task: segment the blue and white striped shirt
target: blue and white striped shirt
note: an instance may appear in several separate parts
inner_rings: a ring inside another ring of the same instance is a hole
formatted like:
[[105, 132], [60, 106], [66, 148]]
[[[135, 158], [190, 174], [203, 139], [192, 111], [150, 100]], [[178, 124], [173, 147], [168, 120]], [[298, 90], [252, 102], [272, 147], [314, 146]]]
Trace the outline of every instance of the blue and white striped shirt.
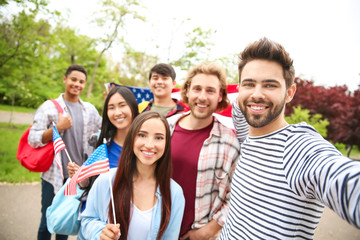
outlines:
[[[270, 134], [258, 137], [248, 137], [241, 146], [241, 155], [232, 181], [230, 207], [229, 215], [223, 228], [220, 239], [313, 239], [315, 229], [319, 221], [325, 205], [334, 211], [351, 224], [360, 228], [360, 162], [351, 160], [345, 157], [331, 144], [320, 136], [313, 127], [304, 122], [296, 125], [291, 125]], [[240, 110], [235, 108], [238, 112], [233, 116], [238, 118]], [[234, 121], [235, 126], [240, 122]]]

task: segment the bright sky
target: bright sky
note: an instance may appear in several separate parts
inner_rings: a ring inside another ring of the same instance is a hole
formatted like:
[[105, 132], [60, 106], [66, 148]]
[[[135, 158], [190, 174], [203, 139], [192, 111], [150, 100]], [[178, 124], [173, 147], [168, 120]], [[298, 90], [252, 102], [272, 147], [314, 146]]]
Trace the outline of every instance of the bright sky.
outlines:
[[[357, 89], [360, 82], [360, 1], [354, 0], [248, 0], [224, 0], [220, 1], [210, 0], [142, 0], [148, 8], [141, 13], [147, 17], [147, 23], [133, 23], [128, 26], [127, 39], [135, 49], [158, 55], [162, 62], [179, 57], [184, 50], [185, 33], [190, 31], [196, 27], [200, 27], [204, 30], [212, 29], [217, 31], [212, 40], [214, 44], [211, 57], [230, 57], [241, 52], [248, 44], [265, 36], [282, 44], [294, 60], [296, 75], [308, 79], [314, 80], [316, 85], [332, 86], [346, 84], [350, 90]], [[69, 11], [69, 25], [74, 26], [83, 34], [94, 36], [99, 32], [89, 27], [93, 12], [99, 8], [94, 0], [50, 0], [50, 6], [62, 12]], [[109, 50], [116, 60], [116, 48]]]

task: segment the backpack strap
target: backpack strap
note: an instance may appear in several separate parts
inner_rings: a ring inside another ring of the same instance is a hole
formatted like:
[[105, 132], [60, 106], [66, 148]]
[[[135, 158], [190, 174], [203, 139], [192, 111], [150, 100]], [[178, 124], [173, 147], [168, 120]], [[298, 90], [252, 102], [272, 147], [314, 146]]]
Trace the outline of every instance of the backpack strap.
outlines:
[[52, 101], [55, 106], [60, 113], [63, 113], [63, 109], [58, 102], [54, 99], [50, 99], [48, 100]]

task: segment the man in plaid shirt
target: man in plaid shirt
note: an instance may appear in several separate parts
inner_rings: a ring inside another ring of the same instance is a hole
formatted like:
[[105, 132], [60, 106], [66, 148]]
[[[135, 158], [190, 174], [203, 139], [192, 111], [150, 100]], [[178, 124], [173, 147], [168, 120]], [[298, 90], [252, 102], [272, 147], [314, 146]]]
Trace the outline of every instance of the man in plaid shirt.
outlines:
[[180, 233], [180, 239], [215, 239], [224, 224], [228, 212], [230, 195], [230, 185], [236, 162], [239, 157], [240, 145], [233, 131], [221, 123], [213, 113], [225, 109], [228, 105], [226, 75], [224, 69], [215, 63], [203, 63], [194, 67], [189, 71], [181, 90], [181, 95], [183, 102], [188, 104], [190, 108], [189, 112], [178, 114], [168, 118], [172, 135], [173, 179], [183, 187], [186, 205]]
[[[63, 82], [65, 86], [65, 92], [60, 95], [56, 100], [63, 109], [64, 113], [60, 114], [54, 104], [49, 100], [43, 103], [38, 109], [35, 114], [33, 123], [29, 133], [28, 142], [34, 147], [41, 147], [45, 145], [53, 139], [53, 129], [52, 122], [55, 122], [57, 128], [66, 146], [71, 159], [80, 166], [92, 152], [95, 149], [89, 145], [88, 141], [93, 134], [97, 133], [101, 126], [101, 118], [98, 112], [94, 106], [87, 102], [83, 102], [79, 97], [85, 86], [87, 78], [87, 73], [84, 67], [77, 65], [70, 65], [63, 78]], [[41, 207], [42, 215], [40, 225], [38, 232], [38, 240], [46, 239], [50, 240], [51, 236], [47, 228], [46, 217], [46, 210], [51, 204], [56, 193], [61, 187], [66, 179], [68, 178], [67, 165], [69, 161], [65, 151], [61, 151], [62, 173], [54, 160], [49, 170], [41, 174], [42, 184], [42, 196], [41, 200], [42, 208]], [[55, 239], [67, 239], [66, 235], [57, 235]]]

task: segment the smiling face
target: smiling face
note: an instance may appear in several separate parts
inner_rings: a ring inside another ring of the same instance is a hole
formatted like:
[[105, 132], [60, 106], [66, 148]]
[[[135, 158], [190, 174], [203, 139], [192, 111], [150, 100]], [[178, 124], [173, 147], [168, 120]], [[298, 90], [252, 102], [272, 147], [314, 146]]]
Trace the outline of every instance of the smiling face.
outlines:
[[133, 118], [131, 109], [121, 94], [117, 92], [111, 96], [108, 103], [108, 107], [107, 114], [110, 121], [118, 130], [125, 130], [129, 129], [130, 126]]
[[284, 119], [284, 108], [286, 103], [290, 102], [294, 95], [296, 89], [294, 85], [287, 89], [283, 75], [283, 70], [280, 64], [273, 61], [263, 60], [253, 60], [245, 65], [241, 74], [239, 90], [238, 104], [248, 123], [253, 128], [257, 128], [258, 134], [265, 134], [281, 128], [287, 125], [286, 121]]
[[212, 118], [212, 114], [217, 110], [218, 104], [222, 99], [222, 95], [220, 92], [220, 83], [218, 77], [214, 75], [208, 74], [199, 73], [194, 76], [188, 89], [186, 95], [188, 99], [188, 104], [190, 108], [192, 116], [197, 119], [205, 119]]
[[153, 93], [155, 97], [160, 98], [168, 97], [171, 96], [172, 89], [175, 87], [176, 83], [177, 82], [170, 77], [171, 76], [166, 76], [153, 72], [149, 81], [149, 85], [152, 93]]
[[149, 166], [156, 167], [155, 163], [163, 156], [165, 150], [166, 142], [166, 129], [163, 122], [158, 118], [150, 118], [144, 122], [138, 131], [134, 141], [133, 150], [137, 158], [136, 163], [138, 168], [142, 166]]
[[86, 83], [86, 75], [83, 73], [79, 71], [73, 70], [73, 71], [63, 78], [63, 82], [65, 85], [65, 99], [69, 101], [78, 101], [78, 96], [80, 95], [84, 88]]

